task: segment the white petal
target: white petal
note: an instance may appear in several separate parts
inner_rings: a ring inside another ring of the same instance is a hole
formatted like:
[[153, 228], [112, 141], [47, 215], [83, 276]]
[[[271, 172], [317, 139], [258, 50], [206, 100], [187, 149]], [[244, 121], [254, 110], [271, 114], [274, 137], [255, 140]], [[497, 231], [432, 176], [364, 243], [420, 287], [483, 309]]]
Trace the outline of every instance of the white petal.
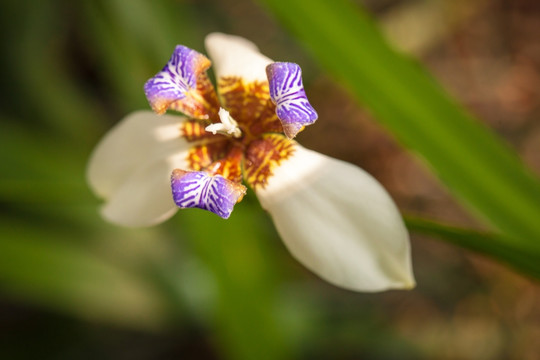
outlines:
[[265, 189], [257, 190], [257, 194], [263, 207], [270, 212], [278, 231], [289, 250], [300, 262], [324, 279], [338, 286], [357, 291], [379, 291], [394, 288], [412, 288], [415, 284], [411, 263], [409, 237], [399, 212], [389, 195], [375, 179], [358, 167], [297, 146], [295, 154], [275, 170]]
[[102, 215], [109, 221], [118, 225], [130, 227], [143, 227], [158, 224], [170, 218], [178, 209], [173, 200], [170, 182], [171, 172], [176, 168], [185, 168], [186, 153], [180, 153], [165, 158], [161, 158], [150, 161], [140, 167], [115, 191], [102, 208]]
[[108, 198], [138, 169], [151, 159], [161, 156], [165, 157], [176, 152], [186, 150], [189, 146], [185, 139], [180, 137], [181, 132], [180, 127], [181, 123], [185, 118], [179, 116], [167, 115], [158, 116], [149, 111], [139, 111], [130, 114], [123, 119], [104, 136], [91, 155], [87, 170], [87, 180], [94, 192], [101, 197]]
[[248, 40], [238, 36], [222, 34], [223, 33], [210, 33], [205, 40], [205, 45], [210, 58], [212, 59], [214, 70], [218, 79], [230, 76], [237, 76], [242, 78], [247, 82], [256, 81], [267, 81], [266, 71], [265, 69], [267, 65], [273, 62], [273, 61], [260, 53], [256, 45]]
[[141, 111], [128, 115], [103, 138], [94, 151], [89, 162], [87, 173], [88, 182], [94, 191], [107, 201], [102, 209], [102, 215], [108, 220], [119, 225], [134, 227], [154, 225], [165, 220], [174, 214], [177, 209], [172, 199], [170, 184], [170, 176], [174, 168], [187, 168], [186, 158], [189, 145], [181, 135], [180, 125], [185, 118], [178, 116], [164, 115], [158, 116], [150, 112]]

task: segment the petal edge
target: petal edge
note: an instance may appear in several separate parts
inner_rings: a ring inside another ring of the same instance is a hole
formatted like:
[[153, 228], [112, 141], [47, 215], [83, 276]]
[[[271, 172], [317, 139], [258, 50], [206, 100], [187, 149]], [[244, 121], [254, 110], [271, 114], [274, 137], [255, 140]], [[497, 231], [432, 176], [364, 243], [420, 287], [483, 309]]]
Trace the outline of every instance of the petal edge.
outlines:
[[118, 188], [124, 182], [143, 164], [155, 157], [166, 157], [177, 152], [187, 150], [189, 145], [182, 137], [181, 125], [185, 118], [179, 116], [165, 115], [159, 116], [149, 111], [136, 111], [126, 116], [107, 132], [93, 150], [88, 161], [86, 175], [88, 184], [97, 195], [104, 198], [110, 197]]
[[272, 62], [272, 60], [260, 53], [256, 45], [250, 41], [239, 36], [223, 34], [224, 33], [210, 33], [205, 40], [205, 46], [209, 55], [213, 62], [216, 75], [218, 80], [225, 77], [239, 77], [247, 82], [258, 81], [267, 82], [265, 70], [266, 66]]

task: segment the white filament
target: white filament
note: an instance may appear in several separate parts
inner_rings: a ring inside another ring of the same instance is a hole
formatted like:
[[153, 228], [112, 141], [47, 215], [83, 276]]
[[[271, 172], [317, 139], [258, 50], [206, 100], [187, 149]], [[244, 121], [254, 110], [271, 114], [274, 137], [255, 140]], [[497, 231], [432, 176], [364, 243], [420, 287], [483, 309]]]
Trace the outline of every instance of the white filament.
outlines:
[[238, 139], [242, 134], [242, 133], [236, 121], [232, 118], [227, 110], [220, 108], [219, 113], [218, 112], [220, 119], [221, 123], [215, 123], [208, 126], [204, 129], [208, 132], [212, 132], [214, 134], [219, 133], [225, 135], [232, 136]]

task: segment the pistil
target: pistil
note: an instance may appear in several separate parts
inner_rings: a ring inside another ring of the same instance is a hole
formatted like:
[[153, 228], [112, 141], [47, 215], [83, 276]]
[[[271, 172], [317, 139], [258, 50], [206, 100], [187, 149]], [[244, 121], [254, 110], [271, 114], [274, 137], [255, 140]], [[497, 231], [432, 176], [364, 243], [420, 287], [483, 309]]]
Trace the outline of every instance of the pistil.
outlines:
[[219, 133], [223, 135], [230, 136], [237, 138], [241, 138], [242, 134], [237, 122], [232, 118], [227, 110], [220, 108], [219, 113], [220, 121], [222, 122], [212, 124], [206, 127], [205, 130], [214, 134]]

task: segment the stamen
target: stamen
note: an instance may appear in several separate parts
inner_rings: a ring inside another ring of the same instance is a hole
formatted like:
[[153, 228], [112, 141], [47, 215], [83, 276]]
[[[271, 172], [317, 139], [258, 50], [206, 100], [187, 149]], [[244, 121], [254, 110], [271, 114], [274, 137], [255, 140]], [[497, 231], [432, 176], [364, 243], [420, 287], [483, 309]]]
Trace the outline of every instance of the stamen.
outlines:
[[217, 133], [237, 138], [241, 137], [242, 133], [239, 127], [237, 122], [232, 118], [227, 110], [220, 108], [219, 115], [221, 123], [215, 123], [210, 125], [205, 128], [206, 131], [211, 132], [215, 135]]

